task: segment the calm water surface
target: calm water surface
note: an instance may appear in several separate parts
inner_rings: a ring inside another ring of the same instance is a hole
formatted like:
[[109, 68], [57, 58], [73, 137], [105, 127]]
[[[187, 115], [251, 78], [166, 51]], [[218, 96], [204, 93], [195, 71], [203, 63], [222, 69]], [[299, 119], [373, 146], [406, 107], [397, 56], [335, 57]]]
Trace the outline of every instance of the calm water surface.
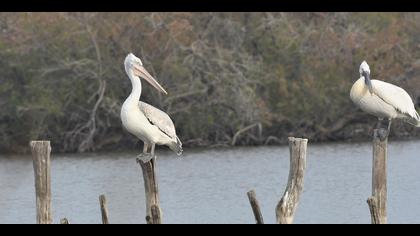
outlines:
[[[248, 190], [255, 189], [260, 202], [265, 223], [275, 223], [275, 207], [283, 192], [287, 182], [289, 163], [288, 147], [258, 147], [217, 150], [185, 150], [184, 159], [178, 159], [171, 153], [159, 150], [159, 158], [157, 163], [159, 184], [164, 223], [255, 223], [246, 194]], [[101, 223], [98, 199], [99, 194], [106, 194], [111, 223], [144, 223], [145, 209], [143, 181], [140, 168], [135, 161], [135, 153], [98, 153], [92, 154], [52, 155], [52, 181], [53, 213], [54, 223], [58, 223], [60, 218], [67, 217], [71, 223]], [[309, 144], [304, 189], [295, 217], [295, 223], [371, 223], [366, 198], [371, 195], [371, 144]], [[405, 142], [391, 142], [389, 146], [388, 185], [388, 223], [420, 223], [420, 170], [419, 140]], [[35, 223], [35, 199], [32, 160], [26, 156], [0, 156], [0, 223]]]

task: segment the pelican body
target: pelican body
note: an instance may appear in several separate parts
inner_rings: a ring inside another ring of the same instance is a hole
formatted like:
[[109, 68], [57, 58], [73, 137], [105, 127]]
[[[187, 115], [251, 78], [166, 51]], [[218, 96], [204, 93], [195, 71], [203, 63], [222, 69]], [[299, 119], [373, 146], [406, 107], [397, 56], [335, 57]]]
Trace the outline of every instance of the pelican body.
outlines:
[[420, 127], [420, 117], [416, 110], [412, 100], [408, 93], [404, 89], [389, 83], [377, 80], [370, 80], [370, 69], [366, 61], [363, 61], [359, 69], [360, 77], [353, 85], [350, 92], [350, 97], [353, 102], [364, 111], [379, 118], [379, 122], [386, 118], [389, 121], [388, 126], [388, 134], [389, 132], [392, 119], [401, 119], [408, 123], [417, 127]]
[[[175, 127], [170, 117], [164, 112], [140, 100], [142, 89], [142, 85], [140, 77], [144, 78], [148, 82], [155, 88], [162, 93], [167, 94], [165, 90], [147, 71], [143, 66], [141, 60], [131, 53], [126, 56], [124, 64], [125, 70], [132, 84], [132, 91], [123, 104], [121, 110], [121, 119], [123, 127], [130, 133], [144, 142], [143, 155], [138, 156], [145, 162], [153, 158], [154, 154], [155, 145], [166, 145], [178, 155], [182, 155], [182, 144], [176, 134]], [[147, 153], [149, 147], [151, 147], [150, 153]]]

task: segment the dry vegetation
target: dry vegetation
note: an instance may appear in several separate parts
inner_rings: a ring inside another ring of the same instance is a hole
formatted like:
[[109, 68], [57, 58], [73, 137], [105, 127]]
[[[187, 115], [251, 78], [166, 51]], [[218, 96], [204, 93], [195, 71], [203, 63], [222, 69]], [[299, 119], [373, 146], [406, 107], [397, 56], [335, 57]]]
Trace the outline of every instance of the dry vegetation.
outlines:
[[[358, 66], [365, 58], [371, 65], [372, 77], [398, 84], [407, 90], [419, 106], [420, 99], [420, 14], [412, 13], [0, 13], [0, 151], [20, 152], [25, 151], [30, 139], [51, 138], [54, 151], [71, 152], [94, 151], [104, 149], [133, 148], [138, 141], [123, 131], [119, 118], [120, 106], [131, 90], [131, 85], [124, 72], [123, 61], [126, 54], [132, 52], [141, 57], [147, 68], [169, 92], [169, 96], [162, 96], [148, 86], [144, 87], [142, 99], [168, 112], [175, 122], [179, 135], [187, 146], [234, 145], [248, 145], [286, 143], [288, 136], [306, 137], [313, 141], [367, 139], [375, 119], [363, 113], [352, 104], [348, 96], [352, 84], [358, 77]], [[420, 134], [412, 127], [399, 122], [394, 124], [393, 137], [412, 137]]]

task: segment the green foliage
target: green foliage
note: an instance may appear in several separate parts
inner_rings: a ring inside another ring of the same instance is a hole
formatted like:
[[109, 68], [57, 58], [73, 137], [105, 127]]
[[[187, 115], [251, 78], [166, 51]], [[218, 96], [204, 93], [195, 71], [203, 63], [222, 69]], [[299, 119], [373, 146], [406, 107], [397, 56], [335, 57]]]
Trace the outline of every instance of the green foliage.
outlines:
[[[131, 90], [131, 85], [124, 72], [123, 59], [129, 51], [142, 58], [146, 67], [170, 93], [167, 97], [159, 94], [145, 84], [142, 99], [169, 113], [176, 125], [178, 133], [186, 146], [229, 145], [241, 145], [283, 142], [288, 135], [304, 136], [314, 141], [355, 139], [366, 138], [371, 126], [374, 119], [358, 110], [348, 98], [351, 85], [358, 77], [358, 67], [363, 59], [371, 64], [372, 77], [398, 84], [407, 90], [416, 102], [420, 102], [420, 49], [420, 14], [414, 13], [0, 13], [0, 151], [20, 152], [25, 150], [30, 139], [48, 138], [52, 140], [54, 150], [65, 152], [125, 148], [133, 148], [137, 141], [122, 129], [119, 114], [121, 105]], [[400, 137], [419, 135], [414, 128], [398, 123], [393, 134]]]

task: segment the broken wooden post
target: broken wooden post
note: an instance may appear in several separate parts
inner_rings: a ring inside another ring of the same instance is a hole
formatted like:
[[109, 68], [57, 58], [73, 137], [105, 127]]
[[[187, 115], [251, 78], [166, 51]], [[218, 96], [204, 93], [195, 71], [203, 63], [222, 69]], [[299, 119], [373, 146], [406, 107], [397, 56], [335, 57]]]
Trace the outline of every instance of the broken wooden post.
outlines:
[[256, 224], [264, 224], [263, 219], [263, 217], [260, 209], [259, 204], [256, 198], [256, 194], [254, 190], [251, 190], [247, 192], [247, 195], [252, 208], [255, 219], [256, 220]]
[[51, 194], [51, 187], [50, 154], [51, 150], [50, 141], [31, 141], [30, 145], [33, 161], [35, 181], [36, 198], [37, 220], [37, 224], [52, 224]]
[[[156, 169], [156, 156], [154, 156], [149, 161], [145, 163], [139, 158], [137, 158], [137, 162], [141, 167], [143, 175], [145, 192], [146, 200], [146, 222], [149, 224], [160, 224], [162, 220], [162, 214], [161, 209], [159, 205], [159, 197]], [[152, 206], [156, 208], [154, 213], [152, 216]], [[158, 219], [155, 218], [158, 217]]]
[[374, 129], [373, 146], [373, 151], [372, 174], [372, 196], [367, 199], [371, 215], [371, 220], [372, 224], [387, 224], [387, 212], [386, 208], [387, 198], [387, 148], [388, 138], [386, 134], [388, 130], [382, 129]]
[[276, 213], [277, 223], [282, 224], [291, 224], [294, 218], [294, 214], [298, 204], [300, 195], [302, 191], [303, 187], [304, 173], [306, 165], [306, 156], [307, 144], [308, 140], [299, 138], [289, 137], [290, 163], [288, 182], [286, 189], [283, 195], [276, 208]]
[[60, 220], [60, 224], [69, 224], [69, 222], [67, 218], [64, 218]]
[[109, 224], [108, 215], [107, 203], [105, 195], [100, 195], [99, 198], [101, 213], [102, 219], [102, 223], [105, 224]]

